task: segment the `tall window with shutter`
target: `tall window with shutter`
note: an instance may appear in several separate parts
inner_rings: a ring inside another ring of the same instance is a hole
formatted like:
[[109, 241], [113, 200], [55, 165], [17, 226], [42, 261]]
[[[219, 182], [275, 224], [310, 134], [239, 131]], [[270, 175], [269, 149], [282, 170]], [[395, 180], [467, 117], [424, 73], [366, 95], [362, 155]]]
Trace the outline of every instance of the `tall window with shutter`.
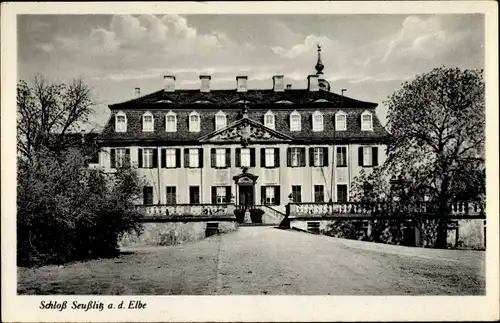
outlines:
[[212, 186], [212, 204], [226, 204], [230, 202], [231, 198], [231, 186]]
[[323, 203], [324, 201], [324, 186], [322, 185], [314, 185], [314, 202], [317, 203]]
[[110, 167], [113, 168], [118, 168], [125, 167], [129, 165], [130, 165], [130, 149], [126, 148], [118, 148], [116, 149], [111, 149], [110, 152]]
[[166, 189], [166, 203], [169, 204], [177, 204], [176, 186], [167, 186]]
[[157, 149], [151, 148], [139, 148], [138, 151], [138, 167], [141, 168], [156, 168], [158, 167], [157, 160], [158, 160]]
[[337, 202], [340, 203], [344, 203], [348, 202], [347, 185], [343, 184], [338, 184], [337, 187]]
[[201, 148], [185, 148], [184, 151], [184, 167], [189, 168], [201, 168], [203, 155], [203, 149]]
[[200, 187], [198, 186], [190, 186], [189, 189], [189, 203], [192, 204], [199, 204], [200, 202]]
[[238, 167], [255, 167], [255, 148], [236, 148], [235, 151], [235, 166]]
[[347, 167], [347, 147], [336, 147], [336, 166], [339, 167]]
[[369, 167], [378, 166], [378, 147], [359, 147], [358, 152], [358, 162], [359, 166], [365, 167]]
[[280, 186], [262, 186], [261, 189], [261, 200], [263, 204], [268, 205], [280, 205]]
[[328, 148], [326, 147], [312, 147], [310, 148], [309, 149], [309, 154], [310, 166], [315, 167], [321, 167], [328, 166]]
[[260, 154], [261, 162], [261, 167], [270, 168], [274, 168], [279, 167], [280, 163], [279, 148], [261, 148]]
[[300, 203], [302, 202], [301, 195], [301, 186], [299, 185], [292, 185], [292, 199], [294, 203]]
[[154, 204], [153, 203], [153, 187], [151, 186], [144, 186], [143, 189], [143, 204], [148, 205]]
[[290, 167], [305, 167], [306, 165], [306, 148], [304, 147], [292, 147], [287, 149], [287, 166]]

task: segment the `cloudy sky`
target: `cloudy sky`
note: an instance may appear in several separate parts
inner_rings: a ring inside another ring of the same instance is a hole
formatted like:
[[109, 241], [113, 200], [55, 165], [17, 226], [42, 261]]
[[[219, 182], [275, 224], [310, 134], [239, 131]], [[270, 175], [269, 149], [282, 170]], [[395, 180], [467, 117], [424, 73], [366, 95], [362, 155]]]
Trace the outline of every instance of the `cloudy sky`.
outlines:
[[378, 113], [384, 124], [386, 111], [383, 101], [405, 81], [439, 66], [467, 68], [484, 68], [484, 20], [482, 15], [463, 15], [184, 15], [18, 15], [18, 79], [30, 80], [38, 72], [52, 80], [64, 81], [80, 76], [93, 88], [95, 97], [99, 102], [94, 122], [103, 126], [110, 114], [107, 105], [132, 98], [135, 87], [140, 87], [143, 95], [162, 88], [162, 74], [173, 74], [177, 76], [177, 88], [199, 88], [199, 74], [212, 74], [212, 88], [235, 88], [235, 75], [249, 75], [248, 88], [272, 88], [272, 75], [285, 74], [285, 82], [296, 88], [305, 88], [307, 75], [313, 73], [316, 60], [316, 44], [321, 44], [325, 76], [331, 83], [333, 92], [340, 93], [341, 88], [347, 89], [346, 95], [357, 99], [379, 103]]

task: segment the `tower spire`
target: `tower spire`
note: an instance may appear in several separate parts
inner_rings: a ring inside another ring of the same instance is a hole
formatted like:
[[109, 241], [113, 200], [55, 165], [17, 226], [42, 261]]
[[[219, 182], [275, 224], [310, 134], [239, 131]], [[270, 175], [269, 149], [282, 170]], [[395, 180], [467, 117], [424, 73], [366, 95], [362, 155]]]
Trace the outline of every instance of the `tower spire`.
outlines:
[[317, 72], [316, 74], [319, 75], [323, 74], [324, 65], [322, 64], [321, 57], [321, 47], [318, 43], [317, 45], [318, 59], [315, 68]]

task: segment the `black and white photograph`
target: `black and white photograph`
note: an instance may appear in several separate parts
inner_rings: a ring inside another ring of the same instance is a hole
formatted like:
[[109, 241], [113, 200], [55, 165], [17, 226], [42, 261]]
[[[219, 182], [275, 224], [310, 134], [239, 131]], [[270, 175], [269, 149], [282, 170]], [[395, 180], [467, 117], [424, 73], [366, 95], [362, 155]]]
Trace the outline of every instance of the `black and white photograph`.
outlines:
[[[10, 186], [2, 184], [2, 205], [9, 189], [13, 211], [2, 210], [2, 231], [11, 230], [13, 297], [38, 297], [33, 309], [48, 315], [81, 315], [92, 312], [112, 316], [152, 309], [148, 296], [259, 296], [262, 303], [273, 296], [445, 296], [498, 298], [497, 284], [498, 256], [498, 177], [498, 119], [498, 102], [487, 100], [487, 92], [497, 87], [486, 76], [499, 72], [488, 66], [486, 9], [451, 12], [342, 12], [314, 10], [310, 12], [267, 11], [226, 13], [166, 10], [141, 11], [139, 5], [126, 13], [116, 2], [103, 13], [94, 5], [96, 12], [23, 12], [14, 15], [15, 59], [7, 65], [15, 90], [7, 105], [2, 99], [2, 143], [4, 147], [5, 110], [10, 110], [9, 135], [13, 141]], [[98, 296], [114, 296], [115, 302], [102, 301]], [[495, 146], [486, 143], [489, 136], [497, 137]], [[2, 147], [2, 176], [7, 172]], [[486, 131], [488, 122], [496, 123], [496, 129]], [[498, 319], [498, 304], [490, 314]], [[9, 216], [9, 228], [5, 227], [4, 216]], [[288, 305], [301, 309], [291, 298]]]

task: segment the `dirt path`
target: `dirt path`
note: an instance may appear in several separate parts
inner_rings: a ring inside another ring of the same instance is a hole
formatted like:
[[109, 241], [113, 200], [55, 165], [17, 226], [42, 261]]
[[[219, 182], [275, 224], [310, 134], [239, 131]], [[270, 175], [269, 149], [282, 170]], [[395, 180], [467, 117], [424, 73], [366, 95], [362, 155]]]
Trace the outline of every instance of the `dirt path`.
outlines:
[[384, 245], [332, 238], [293, 231], [285, 231], [267, 227], [244, 227], [235, 232], [180, 246], [131, 249], [118, 258], [74, 263], [61, 268], [54, 266], [19, 270], [19, 294], [82, 294], [133, 295], [144, 294], [153, 295], [192, 294], [199, 295], [230, 294], [349, 295], [476, 295], [484, 293], [484, 252], [473, 251], [435, 250]]

